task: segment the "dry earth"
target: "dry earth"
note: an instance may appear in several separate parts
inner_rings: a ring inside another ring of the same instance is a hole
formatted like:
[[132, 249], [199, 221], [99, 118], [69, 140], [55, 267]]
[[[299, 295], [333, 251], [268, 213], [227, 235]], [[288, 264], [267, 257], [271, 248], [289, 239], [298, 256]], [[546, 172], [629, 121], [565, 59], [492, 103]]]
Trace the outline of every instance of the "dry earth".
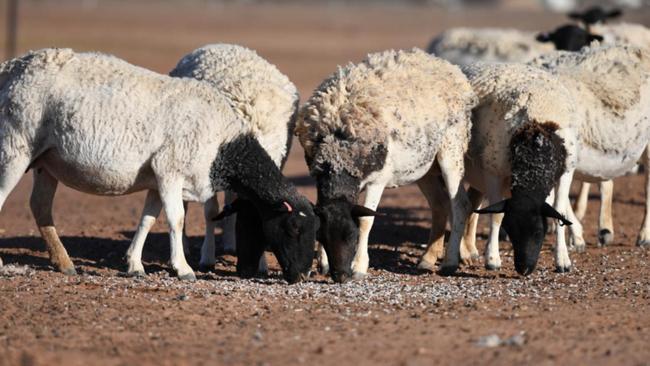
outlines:
[[[0, 270], [0, 365], [93, 364], [250, 364], [269, 365], [302, 364], [390, 364], [419, 365], [437, 364], [648, 364], [650, 360], [650, 279], [645, 275], [650, 253], [634, 246], [643, 211], [643, 177], [633, 176], [617, 180], [614, 209], [616, 230], [615, 243], [607, 248], [596, 248], [596, 196], [585, 221], [586, 237], [590, 245], [586, 253], [572, 255], [577, 268], [568, 274], [553, 273], [551, 237], [545, 245], [539, 271], [525, 280], [514, 274], [510, 253], [504, 249], [504, 269], [496, 274], [480, 268], [463, 268], [457, 277], [444, 278], [414, 269], [427, 235], [428, 213], [425, 200], [413, 186], [387, 191], [379, 210], [387, 215], [378, 219], [371, 237], [371, 275], [367, 280], [338, 286], [319, 276], [304, 284], [289, 286], [279, 279], [276, 265], [270, 279], [241, 280], [234, 276], [234, 257], [222, 256], [214, 273], [201, 274], [195, 283], [180, 282], [168, 275], [168, 237], [162, 219], [148, 240], [144, 257], [149, 277], [142, 279], [123, 278], [123, 256], [135, 227], [144, 198], [142, 194], [113, 198], [94, 197], [60, 187], [54, 207], [60, 234], [81, 274], [72, 278], [52, 271], [27, 205], [32, 178], [28, 174], [7, 201], [0, 215], [0, 255], [7, 265]], [[547, 28], [562, 21], [560, 17], [519, 6], [509, 10], [487, 8], [445, 13], [431, 7], [315, 5], [210, 5], [206, 2], [75, 2], [34, 1], [21, 5], [20, 50], [50, 46], [62, 46], [113, 53], [134, 63], [166, 73], [189, 50], [210, 42], [236, 42], [256, 49], [294, 79], [304, 98], [338, 64], [361, 59], [367, 52], [396, 47], [425, 46], [430, 37], [444, 28], [461, 24], [511, 26], [528, 29]], [[285, 173], [313, 200], [316, 192], [303, 164], [301, 148], [294, 145]], [[188, 216], [193, 250], [190, 263], [196, 267], [203, 226], [198, 205], [192, 205]], [[636, 12], [627, 19], [647, 23], [649, 12]], [[480, 224], [481, 249], [487, 230], [484, 220]]]

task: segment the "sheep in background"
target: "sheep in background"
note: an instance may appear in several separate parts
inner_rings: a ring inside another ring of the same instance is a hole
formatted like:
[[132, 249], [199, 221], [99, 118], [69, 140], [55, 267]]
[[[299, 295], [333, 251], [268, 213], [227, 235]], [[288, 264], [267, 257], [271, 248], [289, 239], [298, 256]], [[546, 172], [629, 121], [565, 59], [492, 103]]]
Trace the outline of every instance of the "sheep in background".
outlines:
[[[325, 253], [321, 253], [321, 268], [328, 269], [335, 281], [344, 282], [352, 276], [356, 278], [363, 277], [367, 272], [369, 261], [367, 247], [369, 234], [383, 190], [415, 182], [428, 200], [442, 193], [451, 204], [451, 221], [452, 231], [446, 256], [441, 268], [443, 274], [451, 274], [458, 268], [460, 245], [466, 217], [470, 211], [462, 180], [464, 167], [463, 160], [469, 136], [470, 124], [470, 112], [476, 101], [475, 95], [466, 79], [457, 67], [417, 49], [409, 51], [387, 51], [368, 55], [361, 63], [344, 66], [324, 81], [300, 110], [296, 132], [305, 151], [305, 157], [311, 173], [317, 180], [318, 199], [316, 209], [322, 224], [318, 234]], [[431, 226], [430, 243], [442, 240], [444, 233], [444, 224], [440, 227]], [[433, 218], [443, 215], [446, 221], [447, 213], [441, 206], [430, 204]], [[364, 206], [355, 205], [360, 193], [365, 187], [366, 193]]]
[[428, 52], [461, 66], [479, 61], [484, 62], [527, 62], [541, 55], [554, 51], [554, 46], [538, 42], [535, 38], [535, 33], [521, 31], [514, 29], [486, 28], [461, 28], [448, 29], [437, 36], [433, 39], [427, 49]]
[[[188, 77], [208, 82], [229, 101], [235, 112], [244, 122], [248, 123], [253, 134], [278, 168], [282, 169], [290, 148], [299, 98], [296, 86], [273, 65], [261, 57], [254, 51], [238, 45], [222, 44], [214, 44], [198, 48], [182, 58], [169, 75], [175, 77]], [[200, 270], [205, 271], [213, 269], [216, 261], [215, 257], [214, 218], [218, 212], [217, 196], [205, 203], [204, 211], [206, 226], [205, 236], [201, 251]], [[157, 215], [152, 216], [148, 213], [142, 216], [141, 223], [127, 254], [129, 265], [128, 273], [135, 275], [144, 275], [144, 269], [141, 262], [141, 255], [145, 238]], [[236, 214], [225, 218], [223, 241], [225, 251], [235, 251], [235, 235], [234, 218]], [[266, 263], [262, 255], [259, 268], [259, 272], [266, 272]], [[226, 204], [230, 204], [234, 198], [232, 192], [226, 191]], [[248, 277], [254, 274], [239, 271], [241, 275]], [[243, 230], [250, 230], [249, 225], [242, 225]], [[155, 194], [147, 200], [158, 198]]]
[[[143, 190], [158, 191], [160, 200], [147, 201], [144, 211], [152, 216], [157, 202], [163, 206], [170, 225], [171, 263], [179, 278], [191, 280], [195, 277], [183, 254], [182, 233], [184, 217], [183, 200], [206, 202], [220, 190], [232, 190], [253, 203], [259, 214], [263, 235], [278, 258], [288, 283], [304, 279], [311, 266], [317, 221], [310, 203], [283, 178], [278, 168], [254, 137], [251, 126], [236, 115], [228, 100], [207, 83], [187, 78], [173, 78], [131, 65], [114, 57], [92, 53], [76, 53], [69, 49], [43, 49], [4, 63], [0, 67], [0, 207], [23, 173], [30, 168], [35, 171], [35, 183], [31, 203], [37, 223], [53, 260], [64, 273], [72, 265], [58, 238], [51, 215], [52, 201], [59, 181], [77, 190], [98, 195], [120, 195]], [[259, 257], [251, 266], [257, 267]]]

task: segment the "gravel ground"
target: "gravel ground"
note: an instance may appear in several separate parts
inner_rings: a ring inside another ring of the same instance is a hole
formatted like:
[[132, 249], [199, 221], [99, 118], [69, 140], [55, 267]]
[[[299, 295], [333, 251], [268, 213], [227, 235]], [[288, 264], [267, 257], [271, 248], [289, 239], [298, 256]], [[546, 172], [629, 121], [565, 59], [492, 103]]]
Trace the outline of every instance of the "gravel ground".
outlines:
[[[149, 365], [220, 364], [271, 365], [304, 364], [348, 365], [513, 364], [647, 364], [650, 359], [650, 278], [646, 275], [650, 252], [634, 246], [644, 207], [643, 176], [629, 176], [616, 181], [614, 204], [615, 240], [609, 248], [596, 248], [597, 197], [593, 196], [585, 223], [586, 253], [571, 253], [575, 268], [565, 275], [553, 272], [552, 236], [547, 237], [537, 272], [525, 279], [514, 272], [508, 243], [502, 242], [503, 270], [489, 273], [480, 266], [462, 268], [456, 276], [447, 278], [416, 270], [416, 263], [428, 234], [429, 211], [421, 194], [414, 185], [386, 192], [370, 240], [370, 274], [365, 280], [339, 285], [318, 274], [301, 284], [290, 286], [281, 280], [273, 255], [266, 253], [272, 269], [269, 278], [243, 280], [236, 277], [233, 256], [221, 256], [213, 273], [200, 273], [196, 282], [181, 282], [170, 276], [168, 239], [163, 219], [150, 234], [143, 252], [147, 278], [125, 278], [123, 257], [137, 222], [144, 198], [142, 193], [112, 199], [85, 195], [60, 186], [55, 201], [55, 218], [60, 235], [80, 274], [72, 277], [53, 272], [28, 208], [31, 177], [27, 174], [0, 211], [0, 255], [6, 265], [0, 269], [0, 365]], [[165, 73], [184, 54], [198, 46], [216, 41], [241, 43], [255, 48], [297, 82], [304, 100], [315, 86], [339, 64], [359, 59], [368, 52], [397, 47], [425, 46], [432, 35], [447, 27], [459, 25], [520, 27], [526, 29], [545, 29], [558, 23], [558, 17], [521, 7], [507, 11], [491, 8], [441, 14], [426, 7], [377, 6], [217, 5], [199, 2], [181, 8], [170, 3], [130, 2], [88, 2], [21, 2], [20, 50], [56, 45], [110, 52], [133, 62]], [[312, 180], [307, 176], [301, 149], [294, 145], [284, 173], [312, 200], [316, 199]], [[187, 219], [192, 248], [189, 263], [196, 269], [203, 228], [200, 206], [191, 204]], [[626, 19], [650, 24], [648, 12], [638, 11]], [[485, 218], [479, 224], [479, 249], [483, 249], [487, 228]]]

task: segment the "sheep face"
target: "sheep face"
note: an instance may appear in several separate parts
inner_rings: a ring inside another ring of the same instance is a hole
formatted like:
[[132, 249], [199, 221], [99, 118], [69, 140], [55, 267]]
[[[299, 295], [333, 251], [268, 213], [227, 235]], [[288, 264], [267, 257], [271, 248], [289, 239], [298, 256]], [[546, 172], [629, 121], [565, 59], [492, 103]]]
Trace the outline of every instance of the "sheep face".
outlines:
[[329, 201], [316, 207], [316, 213], [320, 218], [321, 222], [321, 226], [318, 232], [318, 239], [325, 249], [328, 259], [332, 278], [335, 282], [343, 283], [352, 278], [352, 272], [351, 265], [356, 253], [359, 236], [359, 217], [366, 216], [375, 216], [376, 212], [365, 207], [353, 204], [349, 201], [341, 198]]
[[320, 221], [309, 202], [305, 199], [300, 202], [291, 203], [283, 202], [281, 207], [273, 213], [263, 216], [262, 221], [263, 232], [282, 269], [285, 280], [291, 284], [305, 280], [309, 274], [314, 256], [314, 244], [316, 240], [316, 234], [320, 225]]
[[541, 33], [535, 38], [540, 42], [552, 42], [557, 50], [574, 51], [580, 51], [583, 47], [587, 46], [595, 40], [602, 42], [603, 40], [603, 36], [591, 34], [589, 32], [575, 25], [566, 25], [556, 29], [553, 32]]
[[282, 269], [285, 280], [291, 284], [305, 280], [309, 275], [314, 255], [314, 245], [320, 222], [311, 205], [306, 199], [298, 200], [290, 203], [285, 201], [270, 209], [260, 209], [252, 203], [244, 199], [238, 199], [226, 207], [214, 220], [218, 220], [231, 214], [238, 213], [236, 228], [238, 261], [237, 266], [238, 274], [243, 277], [253, 277], [257, 270], [259, 261], [266, 245], [270, 246]]
[[547, 221], [548, 217], [561, 220], [562, 224], [571, 224], [542, 199], [538, 199], [524, 193], [514, 193], [511, 198], [477, 211], [479, 213], [505, 213], [502, 224], [513, 245], [515, 268], [518, 273], [524, 276], [531, 274], [535, 269], [548, 226]]

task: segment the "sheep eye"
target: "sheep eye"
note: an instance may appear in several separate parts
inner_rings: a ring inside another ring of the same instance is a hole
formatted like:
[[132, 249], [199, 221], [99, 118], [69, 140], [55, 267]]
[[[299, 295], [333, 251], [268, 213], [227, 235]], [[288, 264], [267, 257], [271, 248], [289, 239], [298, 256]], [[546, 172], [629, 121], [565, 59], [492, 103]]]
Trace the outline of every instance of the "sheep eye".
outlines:
[[307, 215], [301, 211], [298, 212], [299, 216], [306, 217], [307, 217]]

